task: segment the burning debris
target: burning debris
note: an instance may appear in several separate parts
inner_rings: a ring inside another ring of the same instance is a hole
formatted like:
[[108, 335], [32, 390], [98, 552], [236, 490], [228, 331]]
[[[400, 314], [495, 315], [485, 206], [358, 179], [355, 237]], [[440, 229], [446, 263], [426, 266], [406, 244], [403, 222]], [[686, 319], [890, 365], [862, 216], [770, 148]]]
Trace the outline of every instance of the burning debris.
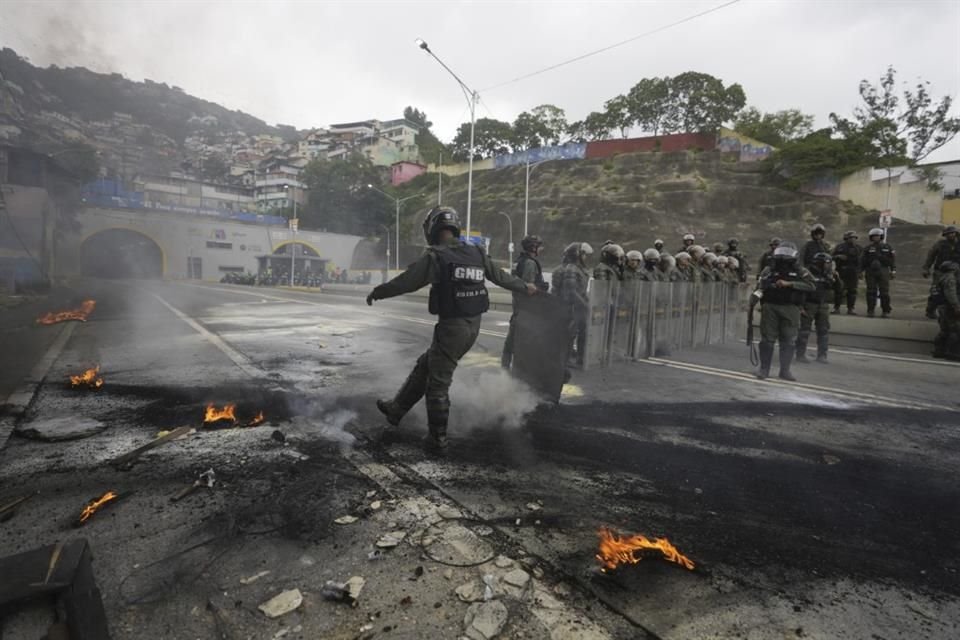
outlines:
[[66, 321], [76, 320], [74, 321], [86, 322], [87, 318], [93, 311], [96, 305], [95, 300], [86, 300], [77, 308], [72, 310], [56, 312], [49, 312], [44, 315], [37, 318], [36, 323], [43, 325], [50, 325]]
[[252, 419], [244, 423], [239, 423], [235, 413], [236, 408], [235, 404], [225, 404], [222, 409], [218, 409], [214, 404], [208, 404], [205, 410], [205, 414], [203, 422], [204, 426], [211, 426], [223, 421], [230, 421], [232, 426], [245, 427], [250, 427], [257, 426], [265, 422], [265, 417], [263, 411], [259, 411]]
[[99, 376], [100, 364], [95, 367], [88, 369], [79, 375], [70, 375], [71, 387], [85, 387], [89, 389], [98, 389], [104, 385], [103, 378]]
[[121, 496], [112, 490], [106, 492], [100, 497], [90, 501], [82, 510], [74, 526], [81, 526], [87, 522], [91, 517], [105, 506], [119, 499]]
[[171, 497], [171, 501], [176, 502], [184, 498], [192, 493], [197, 489], [202, 487], [212, 489], [215, 482], [215, 473], [212, 468], [200, 474], [197, 480], [190, 486], [184, 489], [175, 496]]
[[636, 564], [643, 560], [643, 551], [659, 551], [665, 560], [678, 564], [689, 570], [694, 570], [695, 563], [685, 556], [665, 538], [658, 538], [651, 540], [642, 535], [637, 535], [622, 537], [617, 533], [603, 526], [598, 532], [600, 540], [598, 553], [596, 557], [602, 565], [601, 570], [605, 572], [614, 569], [622, 564]]

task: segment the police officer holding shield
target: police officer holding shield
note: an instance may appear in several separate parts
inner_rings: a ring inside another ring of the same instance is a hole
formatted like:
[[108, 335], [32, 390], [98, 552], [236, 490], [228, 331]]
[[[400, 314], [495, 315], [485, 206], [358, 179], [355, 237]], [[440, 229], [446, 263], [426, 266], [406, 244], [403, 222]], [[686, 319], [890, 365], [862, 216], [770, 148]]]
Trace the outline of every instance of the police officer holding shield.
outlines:
[[375, 287], [366, 299], [368, 306], [374, 301], [410, 293], [430, 284], [429, 311], [439, 317], [430, 347], [418, 359], [415, 366], [392, 400], [377, 400], [377, 406], [391, 425], [397, 426], [403, 417], [421, 398], [426, 397], [429, 432], [423, 443], [428, 452], [440, 452], [447, 446], [447, 427], [450, 405], [448, 392], [457, 363], [472, 347], [479, 334], [482, 314], [490, 308], [485, 279], [514, 292], [525, 292], [530, 296], [538, 291], [536, 284], [528, 283], [495, 267], [488, 256], [479, 247], [461, 242], [459, 216], [453, 208], [439, 205], [427, 213], [423, 225], [424, 236], [429, 246], [423, 255], [402, 273], [388, 282]]
[[[550, 289], [543, 277], [542, 268], [538, 258], [544, 244], [541, 238], [535, 235], [527, 235], [521, 242], [522, 251], [513, 269], [513, 274], [527, 283], [533, 283], [540, 292], [546, 292]], [[512, 364], [516, 321], [519, 308], [519, 302], [518, 298], [521, 294], [513, 293], [512, 313], [510, 319], [508, 332], [504, 344], [504, 348], [501, 359], [501, 366], [505, 369], [510, 369]]]

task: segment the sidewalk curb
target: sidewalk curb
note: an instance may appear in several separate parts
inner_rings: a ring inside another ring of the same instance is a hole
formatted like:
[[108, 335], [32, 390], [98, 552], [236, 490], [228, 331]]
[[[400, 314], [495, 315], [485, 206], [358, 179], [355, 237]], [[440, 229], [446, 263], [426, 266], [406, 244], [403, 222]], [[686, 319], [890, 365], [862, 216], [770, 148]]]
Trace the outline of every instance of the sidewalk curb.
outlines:
[[11, 435], [19, 422], [26, 413], [53, 364], [57, 359], [74, 331], [77, 323], [71, 322], [64, 325], [60, 333], [18, 388], [8, 396], [4, 403], [6, 411], [4, 416], [0, 418], [0, 452], [4, 449]]

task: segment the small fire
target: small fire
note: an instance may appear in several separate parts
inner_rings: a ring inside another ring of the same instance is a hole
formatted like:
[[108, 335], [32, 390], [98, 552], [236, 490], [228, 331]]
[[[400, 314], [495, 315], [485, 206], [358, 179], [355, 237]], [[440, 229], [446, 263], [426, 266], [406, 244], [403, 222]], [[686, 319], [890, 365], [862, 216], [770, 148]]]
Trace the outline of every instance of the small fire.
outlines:
[[84, 386], [93, 389], [99, 389], [104, 383], [103, 379], [99, 376], [100, 367], [98, 364], [95, 368], [89, 369], [79, 375], [70, 375], [71, 386], [75, 387]]
[[665, 538], [658, 538], [651, 540], [642, 535], [638, 535], [623, 537], [607, 528], [602, 526], [597, 533], [600, 538], [599, 552], [596, 556], [602, 566], [602, 571], [612, 570], [621, 564], [638, 564], [643, 558], [636, 553], [646, 550], [655, 550], [660, 552], [666, 560], [680, 565], [689, 570], [694, 570], [695, 563], [685, 556]]
[[37, 318], [36, 323], [44, 325], [51, 325], [61, 322], [73, 320], [85, 322], [96, 306], [95, 300], [86, 300], [77, 308], [72, 310], [56, 312], [49, 312], [44, 315]]
[[259, 411], [257, 415], [244, 426], [252, 427], [261, 424], [265, 421], [265, 417], [263, 411]]
[[205, 413], [204, 423], [211, 423], [223, 420], [228, 420], [236, 422], [235, 410], [236, 406], [235, 404], [225, 404], [222, 410], [218, 410], [213, 404], [208, 404]]
[[99, 510], [104, 505], [118, 498], [118, 494], [112, 491], [107, 491], [104, 495], [88, 503], [82, 511], [78, 519], [78, 524], [83, 524]]

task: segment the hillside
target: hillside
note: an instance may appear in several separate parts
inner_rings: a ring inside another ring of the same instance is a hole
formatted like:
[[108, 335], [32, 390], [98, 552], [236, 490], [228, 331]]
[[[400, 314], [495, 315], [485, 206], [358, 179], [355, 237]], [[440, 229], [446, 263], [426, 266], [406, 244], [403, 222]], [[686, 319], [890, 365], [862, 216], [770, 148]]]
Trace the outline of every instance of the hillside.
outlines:
[[289, 139], [297, 135], [294, 128], [270, 126], [258, 118], [185, 93], [177, 87], [151, 81], [134, 82], [116, 73], [109, 74], [97, 73], [84, 68], [36, 67], [8, 47], [0, 50], [0, 140], [50, 151], [72, 141], [86, 142], [100, 149], [108, 162], [113, 155], [133, 170], [166, 171], [177, 168], [182, 160], [193, 155], [183, 144], [193, 135], [207, 143], [217, 143], [233, 137], [240, 144], [249, 136], [270, 135]]
[[[808, 238], [808, 228], [819, 221], [828, 228], [827, 240], [835, 244], [846, 229], [855, 229], [865, 244], [868, 230], [877, 224], [877, 213], [835, 198], [814, 196], [788, 190], [771, 183], [760, 165], [733, 163], [717, 152], [683, 153], [631, 153], [607, 159], [547, 162], [531, 173], [529, 230], [546, 239], [545, 268], [559, 264], [563, 247], [571, 241], [589, 241], [596, 249], [608, 238], [621, 244], [625, 250], [649, 248], [657, 237], [664, 239], [668, 251], [675, 252], [684, 233], [694, 233], [703, 245], [738, 237], [753, 269], [772, 235], [802, 245]], [[524, 166], [479, 172], [474, 175], [473, 227], [492, 239], [490, 252], [496, 260], [507, 258], [506, 221], [498, 212], [511, 215], [517, 245], [523, 230]], [[890, 232], [890, 242], [898, 250], [902, 293], [912, 300], [927, 294], [918, 273], [927, 249], [939, 236], [940, 227], [916, 225], [897, 220]], [[444, 180], [444, 201], [464, 214], [466, 206], [466, 175]], [[405, 192], [426, 191], [436, 197], [436, 175], [427, 175], [405, 186]], [[409, 213], [404, 224], [416, 242], [422, 213]]]

